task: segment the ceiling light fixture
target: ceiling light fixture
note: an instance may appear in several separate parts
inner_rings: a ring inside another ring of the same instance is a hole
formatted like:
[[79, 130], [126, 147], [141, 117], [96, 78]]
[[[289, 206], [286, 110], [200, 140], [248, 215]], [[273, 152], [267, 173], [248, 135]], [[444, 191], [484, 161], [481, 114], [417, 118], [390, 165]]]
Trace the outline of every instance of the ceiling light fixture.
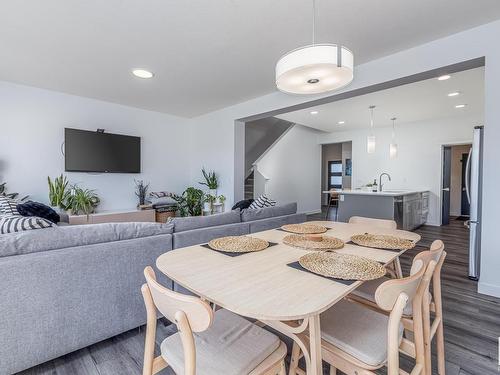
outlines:
[[466, 104], [457, 104], [459, 105], [455, 105], [455, 108], [459, 109], [464, 108], [468, 105]]
[[395, 117], [391, 118], [392, 124], [392, 137], [389, 151], [390, 153], [390, 157], [391, 159], [395, 159], [397, 157], [398, 153], [398, 146], [395, 140], [396, 136], [395, 129], [395, 122], [397, 119], [398, 118]]
[[457, 96], [461, 94], [459, 91], [455, 91], [457, 92], [452, 92], [448, 94], [448, 97], [453, 97]]
[[319, 112], [320, 111], [314, 110], [309, 113], [312, 115], [317, 115]]
[[316, 44], [315, 38], [316, 9], [315, 0], [313, 0], [312, 13], [312, 44], [307, 46], [301, 47], [289, 52], [280, 58], [276, 65], [275, 75], [276, 85], [279, 90], [286, 93], [299, 94], [316, 94], [331, 91], [345, 86], [353, 80], [353, 53], [345, 47], [334, 44]]
[[376, 144], [376, 139], [374, 133], [374, 118], [373, 113], [375, 108], [374, 104], [369, 107], [370, 113], [370, 132], [367, 138], [367, 153], [371, 154], [375, 152]]
[[437, 79], [440, 81], [442, 81], [450, 79], [452, 77], [449, 75], [441, 75], [443, 76], [439, 76]]
[[132, 74], [137, 77], [144, 79], [148, 79], [153, 77], [154, 75], [153, 73], [147, 70], [141, 69], [134, 69], [133, 71], [132, 69]]
[[338, 121], [338, 125], [342, 125], [345, 124], [345, 121]]

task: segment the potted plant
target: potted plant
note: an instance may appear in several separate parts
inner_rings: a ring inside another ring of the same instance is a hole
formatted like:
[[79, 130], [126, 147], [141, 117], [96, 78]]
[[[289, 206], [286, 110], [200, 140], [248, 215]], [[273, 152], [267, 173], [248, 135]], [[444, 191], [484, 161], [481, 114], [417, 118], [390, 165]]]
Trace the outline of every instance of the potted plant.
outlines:
[[89, 215], [95, 212], [96, 207], [100, 204], [100, 199], [97, 195], [94, 190], [86, 189], [81, 188], [76, 185], [72, 187], [71, 193], [68, 200], [68, 209], [72, 214], [77, 215]]
[[211, 213], [212, 215], [214, 208], [214, 203], [216, 202], [217, 198], [216, 196], [210, 194], [206, 194], [204, 198], [204, 211], [207, 211]]
[[217, 197], [218, 202], [223, 205], [224, 205], [225, 201], [226, 201], [226, 197], [223, 195], [221, 195]]
[[[20, 194], [16, 193], [7, 193], [6, 184], [6, 182], [0, 184], [0, 196], [4, 196], [9, 198], [14, 199]], [[20, 200], [23, 200], [27, 198], [28, 197], [25, 197]]]
[[61, 175], [53, 180], [48, 175], [49, 199], [49, 203], [52, 208], [56, 211], [66, 210], [67, 208], [68, 200], [70, 196], [70, 192], [68, 188], [68, 181], [66, 177], [61, 174]]
[[219, 185], [218, 182], [218, 178], [215, 172], [216, 171], [211, 171], [207, 172], [203, 167], [202, 172], [203, 176], [205, 180], [204, 182], [199, 182], [199, 184], [207, 186], [209, 190], [209, 194], [215, 196], [217, 196], [217, 189]]
[[145, 184], [143, 180], [136, 180], [134, 179], [136, 185], [136, 189], [135, 193], [139, 200], [138, 208], [139, 207], [144, 206], [146, 201], [147, 192], [149, 188], [149, 183]]
[[202, 208], [203, 192], [199, 189], [192, 187], [188, 187], [181, 195], [173, 194], [171, 195], [174, 200], [178, 203], [178, 208], [180, 216], [200, 216], [202, 213]]

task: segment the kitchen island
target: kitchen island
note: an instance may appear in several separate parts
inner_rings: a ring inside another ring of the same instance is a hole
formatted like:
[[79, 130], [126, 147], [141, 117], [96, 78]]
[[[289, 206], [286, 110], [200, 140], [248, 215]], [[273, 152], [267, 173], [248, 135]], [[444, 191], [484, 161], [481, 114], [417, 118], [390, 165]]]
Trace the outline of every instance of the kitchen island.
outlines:
[[369, 191], [358, 189], [360, 190], [346, 190], [338, 191], [339, 195], [338, 208], [338, 221], [347, 222], [351, 216], [359, 216], [383, 219], [396, 220], [399, 229], [412, 230], [423, 224], [427, 221], [429, 202], [429, 190], [401, 190]]

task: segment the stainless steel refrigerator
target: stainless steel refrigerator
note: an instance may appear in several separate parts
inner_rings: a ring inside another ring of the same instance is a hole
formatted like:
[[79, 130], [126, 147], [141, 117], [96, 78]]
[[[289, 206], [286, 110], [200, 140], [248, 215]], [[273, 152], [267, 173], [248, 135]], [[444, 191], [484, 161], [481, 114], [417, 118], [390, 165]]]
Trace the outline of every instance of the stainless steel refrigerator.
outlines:
[[469, 250], [469, 278], [475, 280], [479, 280], [480, 270], [481, 230], [481, 214], [482, 192], [482, 173], [483, 151], [483, 133], [484, 131], [482, 126], [476, 126], [474, 130], [473, 144], [468, 157], [466, 168], [466, 190], [467, 196], [470, 206], [470, 220], [466, 223], [470, 229]]

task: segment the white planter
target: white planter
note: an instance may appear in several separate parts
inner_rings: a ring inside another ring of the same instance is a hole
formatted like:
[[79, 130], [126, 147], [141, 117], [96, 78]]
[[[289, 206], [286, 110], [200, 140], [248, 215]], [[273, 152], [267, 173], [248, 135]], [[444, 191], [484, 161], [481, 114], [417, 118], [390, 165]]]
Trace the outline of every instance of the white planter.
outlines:
[[204, 211], [210, 211], [211, 209], [210, 203], [208, 202], [204, 202]]

